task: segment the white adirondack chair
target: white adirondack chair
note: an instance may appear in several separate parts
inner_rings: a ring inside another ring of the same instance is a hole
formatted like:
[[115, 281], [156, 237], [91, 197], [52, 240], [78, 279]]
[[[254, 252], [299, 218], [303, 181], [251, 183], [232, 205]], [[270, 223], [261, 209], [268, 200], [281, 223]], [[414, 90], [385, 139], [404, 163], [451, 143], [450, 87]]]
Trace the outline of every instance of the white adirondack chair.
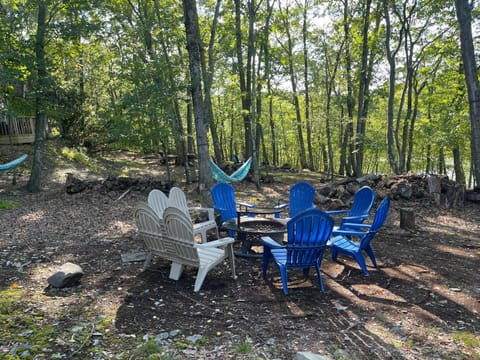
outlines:
[[167, 254], [163, 240], [165, 238], [166, 234], [163, 221], [157, 214], [148, 204], [142, 202], [137, 204], [134, 214], [134, 220], [138, 230], [137, 234], [144, 242], [145, 249], [147, 253], [147, 256], [143, 266], [143, 270], [147, 269], [154, 255], [166, 258]]
[[196, 208], [188, 207], [187, 201], [185, 193], [178, 187], [172, 187], [169, 194], [168, 201], [168, 205], [180, 209], [191, 221], [190, 212], [197, 210], [202, 211], [206, 211], [208, 215], [208, 220], [203, 222], [193, 224], [194, 235], [201, 234], [202, 243], [207, 243], [207, 231], [214, 229], [216, 232], [216, 236], [218, 240], [219, 234], [217, 224], [215, 220], [214, 212], [214, 208], [210, 208], [194, 207]]
[[147, 200], [148, 204], [156, 213], [161, 220], [163, 217], [163, 213], [165, 209], [168, 205], [168, 198], [161, 190], [157, 189], [152, 189], [149, 193]]
[[230, 258], [230, 265], [233, 278], [236, 279], [233, 245], [234, 238], [225, 238], [200, 244], [195, 241], [194, 236], [193, 225], [189, 216], [179, 209], [175, 207], [168, 207], [164, 212], [164, 221], [166, 232], [164, 243], [168, 259], [172, 260], [172, 264], [169, 277], [174, 280], [178, 280], [182, 274], [184, 266], [189, 266], [198, 267], [198, 270], [194, 287], [195, 292], [199, 291], [208, 272], [217, 265], [222, 263], [226, 258]]

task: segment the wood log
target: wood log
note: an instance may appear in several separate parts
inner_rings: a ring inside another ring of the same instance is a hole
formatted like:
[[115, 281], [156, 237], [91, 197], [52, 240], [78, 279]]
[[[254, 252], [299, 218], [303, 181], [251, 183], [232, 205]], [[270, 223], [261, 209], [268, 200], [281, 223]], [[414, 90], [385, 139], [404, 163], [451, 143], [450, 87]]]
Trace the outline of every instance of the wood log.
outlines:
[[415, 213], [413, 208], [400, 208], [400, 228], [408, 230], [413, 230], [415, 227]]

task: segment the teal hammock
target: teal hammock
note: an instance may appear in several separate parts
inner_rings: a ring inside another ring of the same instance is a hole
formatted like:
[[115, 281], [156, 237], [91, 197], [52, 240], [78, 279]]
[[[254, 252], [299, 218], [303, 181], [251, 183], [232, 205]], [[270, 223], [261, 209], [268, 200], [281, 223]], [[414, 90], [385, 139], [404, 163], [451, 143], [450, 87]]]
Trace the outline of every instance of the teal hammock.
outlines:
[[27, 154], [23, 154], [23, 155], [16, 159], [4, 164], [0, 164], [0, 173], [9, 171], [13, 169], [23, 162], [27, 157], [28, 156]]
[[245, 163], [234, 172], [231, 175], [227, 175], [218, 165], [214, 163], [212, 159], [210, 159], [210, 163], [211, 167], [212, 175], [215, 180], [219, 182], [223, 182], [228, 183], [242, 181], [247, 175], [250, 169], [252, 158], [250, 157]]

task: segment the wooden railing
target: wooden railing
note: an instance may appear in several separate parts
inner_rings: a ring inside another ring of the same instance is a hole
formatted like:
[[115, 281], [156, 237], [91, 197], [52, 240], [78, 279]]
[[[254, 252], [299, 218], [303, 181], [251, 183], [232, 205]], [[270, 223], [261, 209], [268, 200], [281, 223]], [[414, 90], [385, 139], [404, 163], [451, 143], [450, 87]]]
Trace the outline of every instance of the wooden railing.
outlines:
[[16, 118], [7, 120], [0, 120], [0, 144], [11, 144], [32, 143], [34, 142], [35, 126], [34, 117], [20, 117]]

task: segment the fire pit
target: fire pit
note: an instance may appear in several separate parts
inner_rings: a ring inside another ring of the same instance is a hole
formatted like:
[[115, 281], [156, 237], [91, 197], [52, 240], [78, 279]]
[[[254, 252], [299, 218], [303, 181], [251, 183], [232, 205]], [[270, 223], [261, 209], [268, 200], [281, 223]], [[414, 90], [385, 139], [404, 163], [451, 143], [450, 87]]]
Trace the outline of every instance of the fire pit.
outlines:
[[240, 224], [233, 222], [226, 222], [222, 225], [224, 229], [232, 231], [236, 233], [236, 239], [240, 246], [240, 251], [235, 254], [241, 256], [260, 257], [262, 256], [261, 251], [263, 251], [263, 247], [261, 237], [268, 236], [277, 242], [282, 243], [286, 229], [286, 222], [277, 219], [253, 218], [252, 219], [242, 220]]

